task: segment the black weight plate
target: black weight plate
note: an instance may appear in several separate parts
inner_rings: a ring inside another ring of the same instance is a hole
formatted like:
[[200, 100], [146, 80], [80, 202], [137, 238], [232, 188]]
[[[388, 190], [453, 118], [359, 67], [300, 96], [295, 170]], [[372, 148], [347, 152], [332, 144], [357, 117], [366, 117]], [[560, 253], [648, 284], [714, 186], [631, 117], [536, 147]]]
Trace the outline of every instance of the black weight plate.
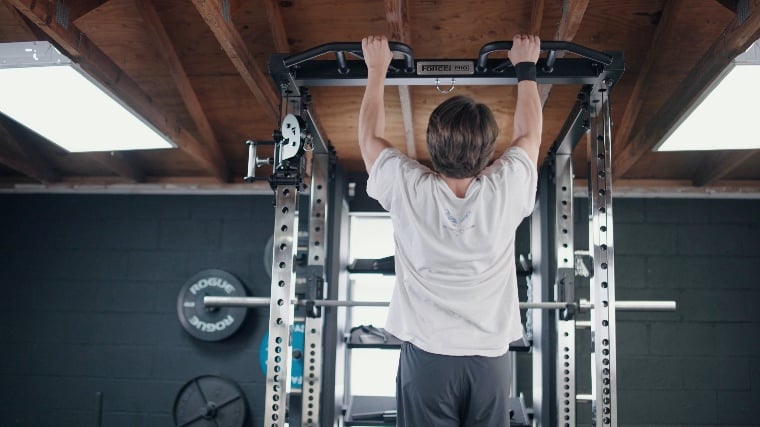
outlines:
[[207, 375], [192, 379], [183, 386], [175, 399], [173, 415], [175, 426], [180, 427], [242, 427], [245, 421], [247, 410], [245, 397], [241, 389], [232, 381], [222, 377]]
[[178, 317], [184, 329], [193, 336], [204, 341], [220, 341], [234, 334], [242, 325], [248, 310], [244, 307], [206, 307], [203, 302], [203, 296], [227, 296], [240, 297], [247, 296], [247, 291], [241, 282], [233, 275], [222, 270], [212, 269], [199, 272], [188, 280], [182, 287], [178, 296], [177, 305]]

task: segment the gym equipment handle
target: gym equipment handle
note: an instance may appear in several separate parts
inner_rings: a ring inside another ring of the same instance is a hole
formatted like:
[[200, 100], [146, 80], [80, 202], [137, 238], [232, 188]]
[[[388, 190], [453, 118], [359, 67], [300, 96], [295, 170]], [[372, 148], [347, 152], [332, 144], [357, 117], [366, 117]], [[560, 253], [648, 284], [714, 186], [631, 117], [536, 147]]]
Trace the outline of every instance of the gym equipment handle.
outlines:
[[[285, 67], [290, 67], [296, 65], [327, 53], [338, 53], [338, 60], [341, 69], [345, 69], [345, 60], [341, 52], [351, 52], [360, 57], [361, 57], [362, 47], [360, 42], [334, 42], [320, 45], [300, 53], [288, 56], [283, 60]], [[389, 42], [389, 47], [392, 52], [399, 53], [404, 56], [406, 72], [414, 72], [414, 61], [412, 49], [408, 45], [398, 42]]]
[[[553, 67], [554, 60], [556, 59], [555, 52], [559, 50], [575, 54], [605, 65], [610, 65], [613, 61], [613, 57], [607, 54], [587, 48], [571, 42], [559, 41], [542, 41], [540, 44], [540, 50], [549, 52], [545, 67], [549, 69]], [[486, 65], [489, 54], [498, 51], [504, 51], [511, 50], [513, 43], [512, 41], [497, 41], [483, 45], [479, 52], [476, 70], [483, 73], [487, 69]]]

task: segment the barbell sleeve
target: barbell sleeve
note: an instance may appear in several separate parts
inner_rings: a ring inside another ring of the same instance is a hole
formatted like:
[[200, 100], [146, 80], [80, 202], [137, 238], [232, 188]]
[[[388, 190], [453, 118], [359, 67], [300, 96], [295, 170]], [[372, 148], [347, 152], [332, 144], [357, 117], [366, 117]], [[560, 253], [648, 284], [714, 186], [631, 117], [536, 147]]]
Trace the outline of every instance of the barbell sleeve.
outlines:
[[[677, 302], [675, 301], [636, 300], [624, 300], [622, 301], [617, 301], [614, 303], [616, 310], [621, 311], [677, 311]], [[579, 308], [582, 311], [586, 311], [594, 308], [594, 305], [587, 300], [581, 300]]]

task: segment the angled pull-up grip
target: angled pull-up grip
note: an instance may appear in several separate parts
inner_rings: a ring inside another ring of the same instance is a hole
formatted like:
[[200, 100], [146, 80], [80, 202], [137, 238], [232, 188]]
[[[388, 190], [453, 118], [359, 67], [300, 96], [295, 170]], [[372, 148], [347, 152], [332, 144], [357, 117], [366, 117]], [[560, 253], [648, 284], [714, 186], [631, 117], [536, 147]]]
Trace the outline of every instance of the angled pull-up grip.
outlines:
[[[540, 45], [540, 50], [549, 52], [544, 69], [549, 71], [553, 68], [556, 57], [556, 51], [564, 51], [578, 55], [599, 63], [606, 66], [612, 64], [614, 58], [607, 54], [590, 49], [570, 42], [558, 41], [543, 41]], [[476, 70], [484, 73], [487, 69], [487, 63], [488, 55], [494, 52], [511, 50], [513, 43], [512, 41], [499, 41], [486, 44], [480, 49], [477, 62]], [[500, 70], [511, 63], [508, 61], [496, 68]]]
[[[344, 52], [349, 52], [362, 59], [362, 47], [360, 42], [336, 42], [332, 43], [323, 44], [303, 52], [289, 56], [284, 59], [284, 65], [288, 68], [319, 56], [329, 53], [336, 53], [338, 56], [338, 64], [339, 68], [343, 74], [347, 68]], [[389, 42], [389, 47], [392, 52], [401, 54], [404, 58], [405, 64], [405, 72], [414, 72], [414, 61], [412, 49], [408, 45], [398, 42]]]

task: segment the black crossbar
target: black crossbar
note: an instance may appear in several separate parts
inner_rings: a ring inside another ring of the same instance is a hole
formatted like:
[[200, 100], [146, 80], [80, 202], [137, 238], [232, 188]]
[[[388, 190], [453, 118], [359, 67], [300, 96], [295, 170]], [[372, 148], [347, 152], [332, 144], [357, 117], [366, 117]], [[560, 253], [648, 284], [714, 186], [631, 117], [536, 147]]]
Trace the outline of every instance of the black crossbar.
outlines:
[[[403, 58], [392, 60], [387, 74], [386, 85], [427, 86], [440, 84], [441, 87], [475, 85], [515, 85], [517, 81], [514, 68], [509, 60], [489, 58], [492, 53], [511, 49], [512, 41], [495, 41], [481, 46], [477, 59], [415, 59], [412, 50], [408, 45], [397, 42], [389, 42], [390, 51], [400, 54]], [[270, 73], [278, 85], [293, 84], [300, 86], [362, 86], [366, 84], [367, 71], [362, 55], [361, 42], [335, 42], [321, 45], [293, 55], [275, 54], [270, 57]], [[541, 84], [559, 84], [594, 85], [609, 67], [616, 68], [622, 61], [622, 54], [618, 52], [600, 52], [570, 42], [560, 41], [542, 41], [540, 47], [542, 51], [548, 52], [545, 58], [540, 58], [537, 64], [537, 82]], [[576, 55], [572, 57], [558, 58], [557, 51], [562, 51]], [[319, 57], [331, 53], [335, 54], [335, 59], [324, 59]], [[357, 59], [347, 61], [347, 54]]]

